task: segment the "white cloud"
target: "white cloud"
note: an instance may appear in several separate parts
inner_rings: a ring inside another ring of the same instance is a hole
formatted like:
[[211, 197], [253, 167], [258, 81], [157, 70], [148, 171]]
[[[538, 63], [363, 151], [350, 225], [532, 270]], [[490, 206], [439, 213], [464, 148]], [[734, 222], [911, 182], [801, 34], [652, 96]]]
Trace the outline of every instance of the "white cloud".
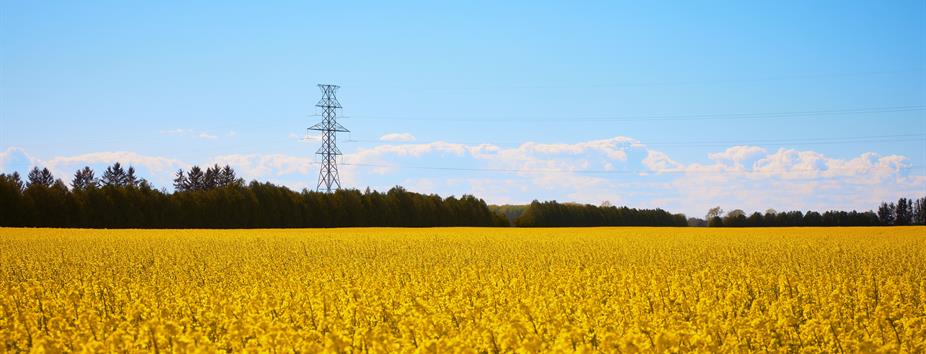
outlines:
[[438, 194], [442, 192], [438, 188], [438, 182], [431, 178], [409, 178], [411, 179], [406, 179], [400, 184], [404, 187], [409, 190], [414, 191], [418, 193], [429, 194]]
[[411, 157], [419, 157], [427, 154], [434, 153], [449, 154], [457, 156], [463, 156], [469, 151], [468, 146], [461, 144], [456, 144], [439, 141], [428, 143], [404, 144], [392, 144], [380, 145], [370, 148], [362, 148], [356, 152], [345, 155], [345, 162], [352, 164], [357, 164], [373, 162], [382, 162], [384, 157], [388, 156]]
[[416, 140], [415, 136], [409, 133], [390, 133], [384, 135], [380, 137], [379, 141], [394, 142], [410, 142]]
[[46, 161], [41, 161], [38, 163], [50, 169], [55, 175], [60, 177], [67, 176], [74, 170], [86, 165], [101, 164], [109, 165], [119, 161], [121, 164], [139, 167], [143, 167], [151, 173], [156, 174], [170, 173], [177, 169], [187, 167], [190, 165], [179, 160], [166, 157], [144, 155], [133, 152], [121, 151], [116, 151], [112, 152], [99, 152], [83, 154], [71, 156], [60, 156], [52, 158]]
[[906, 157], [897, 155], [881, 156], [875, 153], [869, 152], [848, 160], [827, 157], [820, 153], [812, 151], [802, 151], [786, 149], [780, 149], [774, 153], [765, 156], [754, 163], [752, 171], [768, 176], [788, 179], [826, 177], [861, 177], [865, 180], [876, 182], [885, 177], [898, 174], [909, 167]]
[[210, 140], [215, 140], [219, 137], [218, 136], [211, 134], [203, 132], [199, 134], [198, 133], [198, 137], [201, 139]]
[[532, 153], [549, 155], [558, 154], [569, 154], [576, 155], [588, 152], [598, 152], [613, 160], [624, 161], [627, 159], [626, 149], [631, 148], [642, 148], [644, 147], [638, 140], [627, 137], [620, 136], [608, 139], [596, 140], [571, 144], [560, 143], [550, 144], [544, 144], [529, 142], [520, 145], [517, 150], [523, 153]]
[[733, 146], [722, 152], [716, 153], [712, 153], [708, 155], [711, 160], [720, 161], [728, 160], [734, 162], [735, 164], [739, 164], [751, 156], [767, 152], [764, 148], [753, 146]]
[[35, 165], [38, 160], [29, 154], [25, 149], [18, 147], [9, 147], [0, 153], [0, 167], [4, 171], [10, 171], [15, 170], [19, 167], [30, 167]]
[[600, 154], [605, 158], [604, 162], [616, 161], [623, 162], [627, 160], [627, 149], [641, 149], [643, 145], [634, 139], [620, 136], [610, 139], [596, 140], [571, 144], [562, 143], [546, 144], [531, 142], [524, 143], [515, 148], [503, 148], [490, 144], [470, 145], [440, 141], [428, 143], [400, 144], [390, 144], [361, 149], [354, 154], [346, 155], [346, 159], [352, 163], [369, 162], [379, 157], [393, 155], [398, 156], [419, 157], [426, 154], [433, 153], [450, 154], [456, 156], [469, 156], [478, 160], [484, 160], [494, 164], [498, 167], [527, 170], [532, 168], [539, 169], [575, 169], [582, 168], [583, 159], [565, 158], [555, 155], [567, 155], [576, 156], [589, 153]]
[[286, 155], [282, 154], [231, 154], [229, 155], [222, 155], [214, 157], [208, 165], [215, 164], [232, 166], [238, 173], [242, 177], [248, 180], [256, 179], [261, 180], [272, 179], [272, 177], [290, 174], [299, 174], [306, 175], [312, 172], [313, 159], [307, 157]]
[[[692, 164], [683, 167], [684, 174], [677, 177], [673, 183], [672, 191], [677, 193], [676, 204], [687, 210], [705, 210], [714, 205], [747, 210], [764, 210], [770, 207], [780, 210], [808, 210], [853, 209], [870, 210], [883, 200], [893, 200], [903, 196], [914, 196], [926, 193], [926, 176], [910, 174], [908, 161], [904, 156], [893, 155], [883, 156], [870, 152], [848, 159], [832, 158], [818, 152], [783, 149], [763, 155], [765, 151], [731, 148], [723, 152], [708, 155], [718, 163], [710, 165]], [[745, 157], [759, 155], [754, 163], [748, 167], [739, 164]], [[736, 161], [736, 166], [725, 165], [724, 161]]]
[[647, 150], [647, 155], [642, 161], [643, 165], [651, 171], [660, 172], [673, 172], [678, 171], [682, 168], [681, 164], [673, 160], [666, 154], [662, 152], [654, 150]]
[[46, 167], [58, 178], [67, 181], [74, 171], [84, 166], [107, 166], [117, 162], [145, 171], [141, 176], [154, 182], [158, 185], [166, 185], [170, 180], [169, 175], [177, 169], [190, 167], [190, 165], [182, 161], [167, 157], [146, 155], [125, 151], [98, 152], [67, 156], [57, 156], [46, 160], [32, 155], [24, 149], [16, 147], [11, 147], [0, 153], [0, 167], [5, 171], [17, 171], [24, 172], [34, 167]]

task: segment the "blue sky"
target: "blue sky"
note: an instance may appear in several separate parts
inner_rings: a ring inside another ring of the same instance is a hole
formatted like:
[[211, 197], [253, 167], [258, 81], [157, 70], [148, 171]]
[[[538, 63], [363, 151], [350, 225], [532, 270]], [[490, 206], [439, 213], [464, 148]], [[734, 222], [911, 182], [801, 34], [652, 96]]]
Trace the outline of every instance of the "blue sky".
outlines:
[[536, 199], [658, 207], [699, 216], [715, 204], [727, 209], [871, 209], [879, 201], [926, 194], [926, 5], [923, 1], [561, 2], [250, 2], [1, 2], [0, 10], [0, 169], [23, 172], [33, 165], [49, 166], [65, 181], [83, 164], [100, 168], [117, 159], [134, 165], [157, 186], [169, 187], [172, 171], [195, 164], [229, 163], [248, 179], [268, 180], [298, 189], [315, 186], [318, 168], [314, 154], [320, 142], [304, 139], [307, 127], [317, 122], [318, 83], [338, 83], [344, 118], [339, 121], [353, 132], [342, 137], [342, 183], [349, 187], [385, 189], [398, 184], [416, 191], [446, 195], [474, 194], [492, 203], [521, 203]]

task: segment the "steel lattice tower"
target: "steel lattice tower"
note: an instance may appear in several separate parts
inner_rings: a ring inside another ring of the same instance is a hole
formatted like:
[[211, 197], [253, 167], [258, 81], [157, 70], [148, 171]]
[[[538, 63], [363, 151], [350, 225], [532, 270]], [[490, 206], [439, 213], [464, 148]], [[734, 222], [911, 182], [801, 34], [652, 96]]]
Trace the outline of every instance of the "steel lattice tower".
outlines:
[[318, 86], [322, 92], [322, 97], [315, 106], [322, 109], [322, 122], [316, 124], [307, 129], [320, 131], [322, 135], [322, 144], [316, 153], [321, 156], [321, 167], [317, 186], [316, 190], [329, 193], [333, 190], [340, 189], [339, 176], [336, 161], [337, 156], [342, 154], [336, 145], [336, 132], [350, 132], [336, 121], [337, 110], [342, 108], [336, 97], [336, 92], [339, 86], [319, 84]]

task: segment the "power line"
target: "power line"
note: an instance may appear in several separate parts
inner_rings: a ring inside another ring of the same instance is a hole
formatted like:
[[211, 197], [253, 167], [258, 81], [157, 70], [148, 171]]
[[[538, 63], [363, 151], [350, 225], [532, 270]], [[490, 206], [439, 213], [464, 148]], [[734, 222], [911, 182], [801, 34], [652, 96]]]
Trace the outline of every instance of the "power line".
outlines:
[[[808, 138], [778, 139], [742, 140], [724, 141], [688, 141], [644, 142], [638, 142], [646, 146], [669, 146], [692, 147], [707, 147], [741, 145], [768, 146], [781, 144], [798, 145], [818, 145], [864, 143], [920, 142], [926, 142], [926, 134], [906, 134], [840, 137], [827, 138], [821, 137]], [[485, 144], [496, 145], [520, 145], [527, 142], [496, 142], [492, 143], [468, 141], [468, 142], [455, 141], [447, 143], [474, 145], [481, 145]], [[375, 143], [391, 143], [387, 141], [372, 139], [357, 139], [349, 138], [348, 142]], [[438, 141], [416, 143], [425, 144], [433, 143]], [[413, 144], [413, 142], [395, 142]]]
[[[566, 173], [589, 174], [691, 174], [717, 174], [721, 175], [750, 174], [759, 174], [770, 175], [781, 172], [767, 172], [751, 170], [733, 171], [687, 170], [676, 169], [654, 170], [603, 170], [581, 169], [520, 169], [498, 168], [477, 168], [407, 165], [383, 164], [359, 163], [342, 163], [342, 165], [382, 168], [409, 169], [452, 171], [490, 172], [511, 173]], [[819, 172], [824, 173], [834, 171], [854, 171], [857, 169], [851, 168], [828, 168], [824, 170], [816, 169], [790, 169], [783, 171], [784, 173], [791, 172]], [[907, 165], [897, 167], [901, 170], [922, 169], [926, 166]]]
[[353, 116], [352, 119], [369, 120], [395, 120], [418, 121], [434, 121], [438, 122], [457, 121], [471, 122], [476, 121], [518, 121], [541, 122], [565, 122], [570, 123], [578, 121], [603, 122], [618, 121], [622, 122], [639, 121], [691, 121], [714, 120], [741, 120], [764, 119], [786, 119], [829, 116], [871, 114], [913, 112], [926, 111], [926, 105], [912, 105], [910, 106], [896, 106], [817, 110], [770, 112], [746, 113], [681, 114], [677, 115], [638, 115], [616, 116], [574, 116], [564, 120], [563, 117], [488, 117], [482, 116], [478, 119], [473, 118], [453, 117], [436, 118], [432, 117], [384, 116]]
[[578, 88], [585, 89], [589, 88], [626, 87], [669, 86], [684, 86], [751, 83], [758, 82], [788, 81], [797, 80], [818, 80], [830, 78], [863, 77], [876, 76], [899, 75], [913, 73], [923, 73], [926, 68], [922, 67], [911, 67], [892, 70], [862, 71], [807, 74], [791, 74], [775, 76], [763, 76], [727, 79], [697, 80], [675, 80], [640, 82], [610, 82], [584, 83], [580, 85], [558, 84], [526, 84], [504, 85], [460, 86], [429, 87], [425, 86], [403, 87], [389, 86], [384, 89], [418, 90], [423, 91], [474, 91], [532, 89], [542, 90], [547, 89], [565, 89]]
[[[893, 143], [916, 142], [926, 142], [926, 134], [905, 134], [823, 138], [767, 139], [751, 140], [707, 141], [684, 141], [640, 142], [640, 144], [650, 147], [727, 147], [737, 145], [761, 146], [796, 145], [832, 145], [862, 143]], [[387, 144], [391, 143], [412, 144], [426, 144], [433, 143], [444, 140], [433, 140], [425, 142], [392, 142], [375, 139], [357, 139], [349, 138], [345, 143], [378, 143]], [[527, 141], [513, 142], [496, 142], [488, 143], [484, 141], [444, 141], [448, 143], [474, 145], [488, 144], [493, 145], [521, 145]], [[39, 143], [31, 142], [27, 144], [15, 145], [10, 145], [6, 147], [18, 147], [25, 148], [57, 146], [61, 144], [49, 143]], [[253, 147], [253, 144], [236, 143], [238, 144], [223, 144], [221, 148], [244, 148]], [[214, 149], [198, 148], [184, 148], [188, 152], [202, 152]], [[302, 141], [321, 141], [320, 136], [319, 139], [298, 139]], [[114, 141], [109, 142], [115, 143], [119, 142], [128, 143], [127, 141]], [[279, 142], [290, 142], [294, 140], [288, 139]], [[111, 149], [106, 151], [114, 151], [119, 149]], [[541, 145], [550, 143], [537, 143]]]

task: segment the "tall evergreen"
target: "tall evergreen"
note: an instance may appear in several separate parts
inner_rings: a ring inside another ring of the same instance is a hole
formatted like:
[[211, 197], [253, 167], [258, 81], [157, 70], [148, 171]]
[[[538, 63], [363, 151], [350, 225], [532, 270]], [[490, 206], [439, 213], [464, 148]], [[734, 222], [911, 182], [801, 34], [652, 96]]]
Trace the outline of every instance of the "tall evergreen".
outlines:
[[34, 167], [30, 172], [28, 176], [27, 188], [31, 186], [41, 186], [49, 188], [54, 184], [54, 178], [49, 170], [46, 168], [39, 170], [38, 167]]
[[205, 171], [203, 178], [203, 189], [207, 189], [206, 190], [215, 188], [221, 185], [220, 176], [221, 178], [221, 169], [217, 164], [212, 167], [208, 167]]
[[194, 191], [199, 191], [206, 190], [206, 184], [205, 175], [202, 169], [198, 166], [193, 166], [187, 174], [187, 178], [189, 185], [189, 190]]
[[77, 171], [75, 173], [71, 184], [74, 191], [81, 190], [91, 188], [97, 188], [98, 182], [94, 175], [94, 171], [88, 166], [85, 166], [84, 168]]
[[133, 187], [137, 187], [141, 181], [135, 175], [135, 170], [133, 166], [129, 166], [122, 181], [121, 186]]
[[184, 192], [190, 190], [190, 183], [188, 178], [182, 169], [177, 171], [173, 180], [173, 185], [176, 192]]
[[237, 177], [235, 172], [230, 166], [226, 164], [222, 169], [219, 175], [220, 186], [225, 187], [236, 186], [240, 186], [244, 184], [244, 180]]
[[116, 162], [111, 166], [107, 168], [102, 176], [100, 181], [103, 186], [116, 187], [121, 187], [125, 186], [128, 179], [127, 174], [120, 163]]

